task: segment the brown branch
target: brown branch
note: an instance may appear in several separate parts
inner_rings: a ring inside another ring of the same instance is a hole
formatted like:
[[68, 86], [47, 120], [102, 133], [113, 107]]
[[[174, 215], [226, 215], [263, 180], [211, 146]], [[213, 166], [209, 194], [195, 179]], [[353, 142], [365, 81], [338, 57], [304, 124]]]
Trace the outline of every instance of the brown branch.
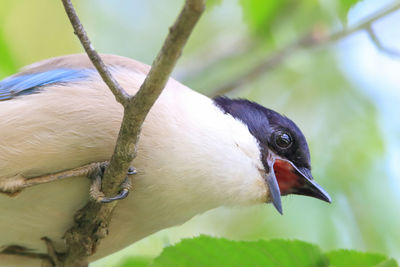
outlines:
[[386, 8], [376, 13], [354, 26], [332, 34], [326, 34], [320, 31], [313, 31], [305, 35], [299, 39], [274, 53], [268, 58], [252, 67], [244, 73], [236, 77], [225, 84], [213, 90], [212, 96], [222, 95], [232, 91], [255, 79], [270, 70], [276, 67], [290, 56], [301, 49], [306, 48], [310, 48], [319, 45], [324, 45], [338, 41], [359, 31], [368, 30], [374, 22], [392, 13], [400, 8], [400, 4], [399, 2]]
[[[109, 87], [115, 93], [117, 100], [124, 104], [124, 116], [115, 149], [109, 165], [104, 174], [102, 188], [105, 195], [113, 195], [117, 193], [121, 184], [124, 180], [128, 169], [136, 153], [136, 145], [138, 141], [142, 123], [150, 109], [162, 91], [194, 27], [204, 10], [205, 6], [205, 0], [187, 0], [179, 16], [170, 30], [161, 50], [153, 63], [150, 71], [137, 94], [133, 97], [129, 97], [109, 85]], [[109, 225], [116, 202], [105, 204], [89, 202], [86, 206], [76, 213], [74, 226], [66, 232], [65, 237], [67, 249], [62, 266], [87, 266], [87, 257], [94, 253], [101, 239], [107, 235]], [[89, 42], [86, 34], [75, 13], [72, 5], [69, 0], [62, 0], [69, 16], [73, 18], [71, 22], [78, 37], [82, 38], [82, 43], [87, 53], [94, 51]], [[99, 66], [99, 72], [105, 72], [104, 64]], [[99, 60], [91, 58], [93, 63]]]
[[76, 34], [88, 56], [102, 78], [114, 95], [117, 101], [125, 107], [127, 103], [129, 96], [126, 92], [113, 77], [97, 52], [92, 45], [84, 28], [80, 21], [70, 0], [62, 0], [63, 5], [72, 25], [74, 29], [74, 33]]

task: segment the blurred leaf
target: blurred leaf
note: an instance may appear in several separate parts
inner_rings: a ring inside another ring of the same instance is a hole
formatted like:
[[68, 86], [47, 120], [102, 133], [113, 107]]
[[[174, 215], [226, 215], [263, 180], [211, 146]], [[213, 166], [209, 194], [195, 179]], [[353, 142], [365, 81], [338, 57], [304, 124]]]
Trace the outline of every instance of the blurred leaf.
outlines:
[[0, 32], [0, 80], [4, 76], [11, 74], [17, 71], [17, 68], [14, 60], [11, 55], [13, 55], [12, 54], [4, 37], [3, 31], [1, 29]]
[[399, 266], [397, 262], [397, 261], [392, 258], [387, 260], [383, 262], [382, 262], [375, 266], [380, 267], [397, 267]]
[[149, 265], [152, 260], [151, 258], [139, 257], [131, 257], [126, 259], [122, 262], [123, 263], [117, 266], [121, 267], [145, 267]]
[[222, 0], [207, 0], [206, 2], [207, 8], [209, 8], [213, 7], [217, 5], [220, 5], [222, 2]]
[[155, 259], [151, 266], [189, 266], [193, 267], [202, 266], [278, 266], [327, 266], [328, 260], [322, 253], [319, 248], [314, 245], [300, 241], [271, 240], [269, 241], [264, 240], [253, 242], [246, 242], [232, 241], [220, 238], [213, 238], [205, 236], [201, 236], [193, 239], [187, 239], [171, 247], [165, 248], [161, 255]]
[[392, 259], [388, 259], [388, 257], [380, 254], [359, 252], [352, 250], [336, 250], [326, 254], [328, 257], [330, 262], [330, 266], [335, 267], [354, 267], [361, 266], [359, 267], [378, 266], [398, 266], [396, 262]]
[[290, 28], [300, 32], [308, 31], [316, 25], [322, 25], [330, 19], [323, 10], [318, 0], [307, 0], [303, 1], [285, 0], [271, 0], [267, 1], [261, 0], [239, 0], [243, 10], [243, 16], [253, 34], [257, 37], [265, 37], [269, 35], [271, 31], [290, 25]]
[[269, 32], [271, 25], [276, 18], [281, 15], [281, 11], [284, 7], [287, 4], [288, 0], [271, 0], [267, 1], [263, 0], [240, 0], [240, 4], [242, 5], [244, 18], [247, 23], [252, 31], [257, 34], [265, 35]]
[[[13, 53], [12, 54], [18, 65], [24, 65], [53, 56], [58, 56], [64, 54], [75, 53], [80, 51], [80, 45], [73, 33], [72, 29], [63, 9], [58, 1], [39, 0], [35, 1], [22, 0], [18, 1], [1, 1], [4, 2], [10, 2], [7, 12], [2, 19], [5, 26], [0, 30], [4, 33], [4, 37]], [[79, 3], [77, 3], [78, 14], [79, 12]]]
[[347, 23], [347, 16], [348, 12], [355, 4], [359, 2], [359, 0], [340, 0], [338, 4], [339, 4], [338, 13], [339, 16], [341, 20]]

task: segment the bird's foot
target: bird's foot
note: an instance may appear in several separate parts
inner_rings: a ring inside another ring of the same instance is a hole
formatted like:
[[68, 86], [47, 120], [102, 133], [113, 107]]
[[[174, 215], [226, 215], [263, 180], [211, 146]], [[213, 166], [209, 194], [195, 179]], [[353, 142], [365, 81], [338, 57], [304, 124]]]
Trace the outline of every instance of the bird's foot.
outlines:
[[47, 237], [42, 237], [41, 239], [45, 242], [47, 249], [47, 255], [49, 258], [53, 266], [62, 266], [62, 260], [64, 256], [64, 253], [61, 253], [57, 252], [52, 240]]
[[112, 197], [106, 197], [102, 191], [101, 190], [102, 182], [102, 178], [104, 174], [105, 170], [109, 163], [105, 163], [100, 166], [100, 167], [98, 172], [94, 173], [94, 176], [93, 181], [90, 188], [90, 196], [94, 201], [102, 203], [109, 203], [114, 201], [123, 199], [127, 197], [132, 186], [131, 177], [131, 175], [133, 175], [137, 173], [135, 168], [131, 166], [128, 170], [126, 179], [124, 181], [121, 185], [121, 189], [120, 191], [116, 196]]

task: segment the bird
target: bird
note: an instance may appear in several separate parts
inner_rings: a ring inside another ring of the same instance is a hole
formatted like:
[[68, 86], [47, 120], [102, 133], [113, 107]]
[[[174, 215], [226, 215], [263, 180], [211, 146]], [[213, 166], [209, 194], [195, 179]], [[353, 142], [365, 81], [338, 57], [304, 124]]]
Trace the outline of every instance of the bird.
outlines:
[[[331, 196], [312, 178], [310, 154], [305, 136], [293, 121], [277, 112], [245, 99], [232, 99], [225, 96], [210, 98], [193, 90], [171, 78], [144, 121], [137, 148], [137, 155], [132, 164], [137, 172], [132, 176], [132, 192], [116, 206], [109, 229], [109, 234], [100, 244], [95, 254], [89, 257], [90, 262], [115, 252], [159, 230], [184, 223], [196, 215], [221, 206], [245, 206], [270, 203], [282, 214], [281, 196], [291, 194], [304, 195], [331, 202]], [[7, 253], [15, 249], [32, 253], [46, 253], [46, 247], [41, 238], [49, 237], [58, 251], [64, 251], [63, 234], [72, 226], [74, 213], [90, 201], [89, 191], [92, 181], [83, 175], [29, 186], [29, 182], [36, 178], [78, 168], [92, 163], [109, 161], [113, 152], [123, 115], [123, 107], [118, 103], [93, 66], [86, 54], [74, 54], [44, 60], [25, 67], [18, 73], [0, 81], [0, 266], [40, 266], [40, 259]], [[102, 58], [113, 76], [129, 94], [134, 95], [139, 89], [150, 69], [148, 65], [132, 59], [114, 55], [102, 54]]]

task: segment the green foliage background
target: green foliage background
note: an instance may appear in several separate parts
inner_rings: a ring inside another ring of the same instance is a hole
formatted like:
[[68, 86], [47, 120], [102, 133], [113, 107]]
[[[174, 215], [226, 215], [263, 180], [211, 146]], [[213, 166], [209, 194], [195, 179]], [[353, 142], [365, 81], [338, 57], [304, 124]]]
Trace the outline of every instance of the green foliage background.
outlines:
[[196, 267], [207, 266], [211, 267], [226, 266], [258, 266], [281, 267], [309, 267], [313, 266], [318, 267], [333, 266], [348, 267], [359, 266], [366, 267], [371, 266], [390, 267], [394, 267], [398, 266], [395, 260], [379, 254], [365, 253], [347, 250], [340, 250], [324, 253], [316, 246], [302, 241], [272, 240], [263, 240], [250, 242], [240, 241], [229, 241], [225, 239], [219, 239], [202, 236], [192, 239], [186, 239], [174, 246], [165, 248], [161, 255], [152, 261], [145, 263], [151, 266], [189, 266]]
[[[307, 249], [319, 259], [335, 259], [333, 266], [343, 266], [348, 259], [360, 260], [356, 252], [337, 251], [325, 254], [321, 252], [344, 248], [378, 252], [400, 260], [400, 238], [399, 187], [392, 182], [400, 177], [391, 177], [386, 168], [387, 148], [390, 143], [381, 130], [382, 114], [374, 101], [351, 78], [353, 73], [344, 67], [338, 54], [345, 46], [330, 45], [306, 50], [301, 49], [271, 70], [241, 87], [229, 95], [248, 98], [278, 111], [293, 119], [303, 130], [310, 144], [314, 177], [331, 195], [334, 202], [330, 205], [313, 199], [296, 196], [285, 197], [283, 203], [285, 216], [281, 216], [269, 205], [232, 209], [221, 208], [196, 217], [184, 225], [159, 232], [114, 255], [96, 262], [91, 266], [144, 266], [152, 259], [159, 255], [163, 248], [177, 242], [182, 238], [196, 236], [201, 233], [237, 240], [268, 240], [272, 238], [299, 239], [319, 245], [305, 245], [300, 249]], [[175, 72], [174, 77], [196, 90], [210, 95], [215, 89], [302, 36], [305, 32], [339, 30], [346, 24], [350, 8], [369, 4], [372, 0], [357, 4], [357, 0], [345, 1], [245, 0], [233, 1], [209, 0], [207, 11], [190, 40]], [[171, 24], [182, 5], [182, 0], [159, 1], [121, 0], [87, 0], [74, 2], [96, 48], [101, 52], [123, 55], [151, 64]], [[82, 51], [65, 15], [60, 1], [48, 0], [7, 0], [0, 3], [0, 78], [6, 77], [25, 65], [45, 58]], [[242, 242], [233, 243], [223, 240], [209, 240], [202, 236], [200, 242], [215, 242], [217, 247], [227, 242], [237, 250], [236, 254], [262, 244], [268, 246], [270, 241], [259, 241], [250, 245]], [[175, 266], [187, 266], [181, 254], [182, 243], [174, 250], [170, 248], [152, 263], [156, 266], [166, 266], [159, 263], [171, 255], [180, 260]], [[397, 266], [385, 256], [371, 256], [366, 262], [375, 261], [383, 266]], [[297, 241], [283, 246], [296, 246]], [[343, 261], [340, 255], [347, 254]], [[361, 263], [353, 266], [368, 266]]]

